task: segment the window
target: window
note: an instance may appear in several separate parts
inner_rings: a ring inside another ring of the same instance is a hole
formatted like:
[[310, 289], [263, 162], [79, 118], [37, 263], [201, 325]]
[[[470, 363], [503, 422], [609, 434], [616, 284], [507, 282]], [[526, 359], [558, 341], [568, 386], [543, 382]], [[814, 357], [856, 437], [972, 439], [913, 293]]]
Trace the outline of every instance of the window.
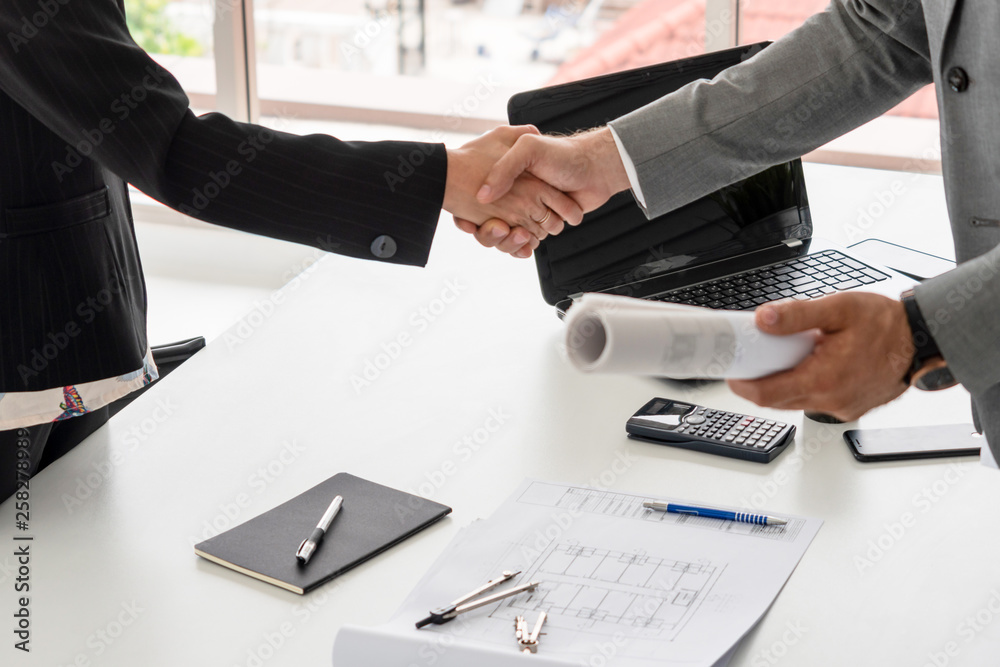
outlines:
[[126, 13], [129, 29], [135, 41], [149, 53], [152, 57], [177, 78], [188, 93], [193, 107], [200, 110], [214, 109], [216, 92], [213, 32], [214, 6], [213, 0], [125, 0]]
[[[608, 70], [604, 56], [625, 40], [635, 42], [628, 29], [642, 23], [631, 19], [635, 0], [564, 0], [550, 3], [544, 0], [254, 0], [258, 91], [264, 115], [293, 110], [304, 117], [393, 124], [432, 130], [483, 131], [505, 120], [507, 99], [515, 92]], [[627, 55], [614, 66], [626, 69], [632, 62]], [[655, 35], [648, 35], [647, 46], [657, 41]]]
[[[911, 171], [940, 172], [940, 146], [938, 117], [934, 86], [928, 85], [884, 115], [819, 149], [806, 158], [815, 161]], [[743, 44], [778, 39], [802, 24], [806, 19], [827, 7], [829, 0], [739, 0], [739, 43]]]
[[[350, 138], [401, 137], [438, 142], [457, 133], [480, 133], [506, 121], [506, 100], [518, 91], [681, 58], [741, 43], [778, 39], [827, 5], [828, 0], [125, 0], [130, 27], [136, 40], [181, 81], [197, 111], [220, 110], [242, 120], [260, 120], [273, 127], [295, 131], [300, 125]], [[928, 87], [880, 118], [808, 155], [807, 160], [930, 172], [941, 170], [934, 90]]]

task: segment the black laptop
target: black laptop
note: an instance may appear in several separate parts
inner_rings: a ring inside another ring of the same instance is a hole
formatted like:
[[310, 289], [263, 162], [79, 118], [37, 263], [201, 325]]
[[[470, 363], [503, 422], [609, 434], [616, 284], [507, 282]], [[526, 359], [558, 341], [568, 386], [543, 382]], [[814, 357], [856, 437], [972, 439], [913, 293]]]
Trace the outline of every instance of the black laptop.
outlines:
[[[797, 159], [773, 167], [650, 221], [646, 218], [629, 191], [617, 194], [601, 207], [585, 216], [582, 224], [545, 239], [534, 254], [544, 299], [562, 316], [575, 298], [586, 292], [604, 292], [722, 309], [747, 310], [765, 302], [785, 298], [808, 299], [839, 291], [860, 288], [896, 298], [914, 282], [890, 269], [861, 261], [848, 250], [814, 238], [801, 161]], [[508, 114], [511, 124], [534, 124], [544, 133], [570, 133], [604, 124], [699, 79], [711, 79], [724, 70], [750, 58], [768, 45], [761, 43], [520, 93], [509, 99]]]

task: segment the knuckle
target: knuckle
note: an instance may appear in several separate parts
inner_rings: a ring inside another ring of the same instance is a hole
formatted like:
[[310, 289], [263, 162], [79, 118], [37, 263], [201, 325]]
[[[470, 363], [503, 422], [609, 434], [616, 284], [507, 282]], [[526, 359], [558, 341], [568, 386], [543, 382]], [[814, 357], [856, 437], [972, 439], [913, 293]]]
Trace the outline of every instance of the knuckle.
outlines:
[[745, 399], [750, 401], [759, 406], [765, 405], [766, 397], [766, 391], [757, 383], [746, 383], [741, 386], [741, 391], [739, 392]]

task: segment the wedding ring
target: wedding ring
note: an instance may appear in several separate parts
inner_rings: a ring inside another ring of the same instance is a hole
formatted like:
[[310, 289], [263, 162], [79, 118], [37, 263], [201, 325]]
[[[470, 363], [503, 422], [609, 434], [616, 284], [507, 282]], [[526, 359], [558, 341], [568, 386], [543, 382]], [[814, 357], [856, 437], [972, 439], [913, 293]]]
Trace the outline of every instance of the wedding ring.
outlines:
[[549, 218], [552, 212], [551, 208], [547, 208], [545, 216], [540, 220], [536, 220], [532, 219], [534, 223], [541, 225], [545, 223]]

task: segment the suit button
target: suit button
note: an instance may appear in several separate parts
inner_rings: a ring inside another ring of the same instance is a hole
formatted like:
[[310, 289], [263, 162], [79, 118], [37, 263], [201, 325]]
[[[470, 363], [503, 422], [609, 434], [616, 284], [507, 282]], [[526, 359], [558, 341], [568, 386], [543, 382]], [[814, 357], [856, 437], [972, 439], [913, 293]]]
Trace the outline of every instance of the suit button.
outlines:
[[397, 245], [393, 238], [387, 235], [380, 235], [371, 243], [371, 250], [374, 256], [381, 259], [387, 259], [392, 257], [396, 253]]
[[952, 90], [959, 93], [963, 92], [969, 87], [969, 78], [967, 73], [962, 67], [952, 67], [947, 74], [947, 82]]
[[973, 217], [969, 220], [972, 227], [994, 227], [992, 228], [1000, 227], [1000, 220], [984, 218], [980, 217]]

